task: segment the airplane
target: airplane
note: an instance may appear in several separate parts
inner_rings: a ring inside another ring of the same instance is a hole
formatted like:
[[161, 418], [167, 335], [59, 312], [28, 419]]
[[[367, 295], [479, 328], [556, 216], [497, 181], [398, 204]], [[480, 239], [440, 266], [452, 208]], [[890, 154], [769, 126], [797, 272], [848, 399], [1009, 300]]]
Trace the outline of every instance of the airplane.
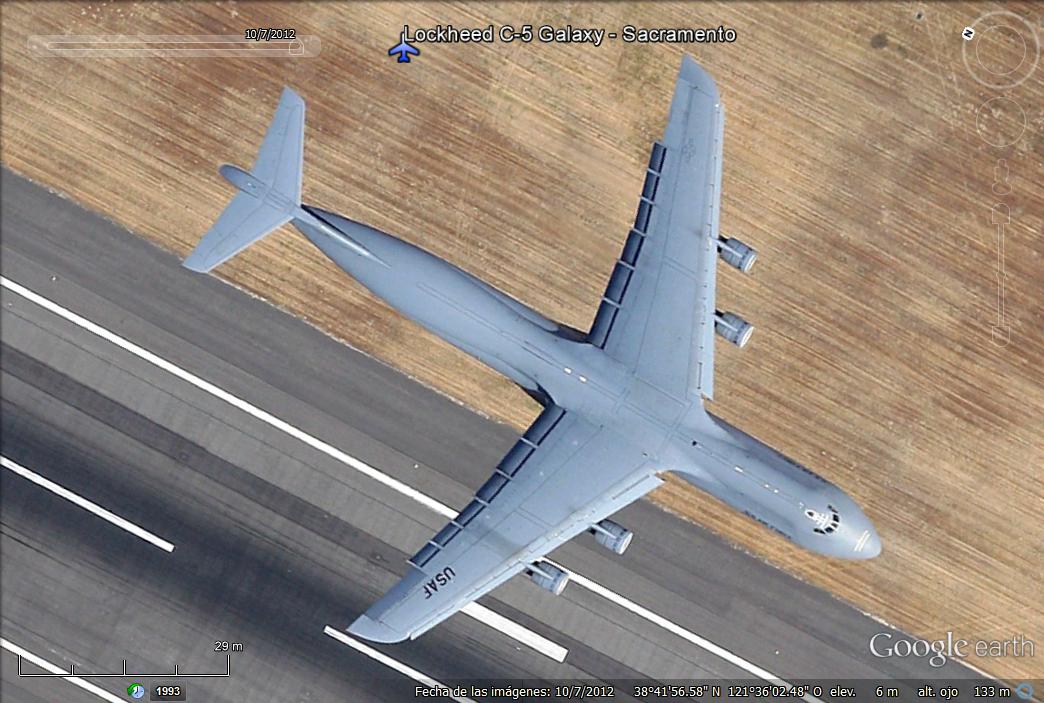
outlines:
[[739, 239], [719, 236], [724, 112], [714, 80], [688, 55], [682, 62], [663, 140], [653, 143], [636, 216], [587, 333], [555, 322], [476, 277], [406, 241], [318, 207], [300, 204], [305, 103], [286, 87], [251, 172], [225, 164], [219, 171], [239, 191], [183, 265], [206, 273], [288, 221], [343, 270], [404, 315], [512, 380], [543, 405], [543, 410], [500, 461], [469, 503], [409, 559], [405, 576], [347, 629], [351, 634], [384, 644], [414, 639], [513, 576], [524, 572], [539, 586], [557, 595], [565, 588], [570, 574], [543, 557], [585, 531], [611, 552], [623, 555], [634, 534], [608, 518], [663, 483], [665, 473], [673, 473], [805, 549], [836, 558], [867, 559], [878, 556], [882, 543], [870, 520], [840, 488], [705, 409], [704, 400], [714, 399], [714, 333], [742, 348], [754, 328], [737, 314], [719, 311], [715, 304], [716, 260], [747, 273], [758, 253]]
[[397, 62], [401, 62], [410, 63], [409, 55], [419, 55], [421, 51], [406, 41], [406, 29], [402, 33], [400, 43], [388, 51], [388, 55], [393, 55], [398, 54]]

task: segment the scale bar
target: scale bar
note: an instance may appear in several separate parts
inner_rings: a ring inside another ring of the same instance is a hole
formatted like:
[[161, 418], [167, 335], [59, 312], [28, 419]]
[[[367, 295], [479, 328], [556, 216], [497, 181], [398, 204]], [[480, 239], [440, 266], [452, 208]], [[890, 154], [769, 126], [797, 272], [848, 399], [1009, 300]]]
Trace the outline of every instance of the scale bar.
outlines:
[[[173, 678], [169, 672], [159, 673], [127, 673], [126, 660], [123, 660], [123, 672], [106, 674], [100, 673], [81, 673], [76, 677], [103, 678], [120, 678], [143, 679], [149, 678], [160, 679], [168, 679]], [[54, 673], [23, 673], [21, 664], [23, 656], [19, 654], [18, 663], [18, 676], [22, 678], [71, 678], [75, 671], [75, 664], [72, 665], [69, 672], [43, 667]], [[184, 674], [179, 672], [179, 664], [174, 664], [175, 672], [173, 677], [182, 678], [225, 678], [230, 677], [230, 655], [226, 655], [226, 669], [225, 673]], [[25, 657], [34, 663], [38, 663], [33, 659]]]

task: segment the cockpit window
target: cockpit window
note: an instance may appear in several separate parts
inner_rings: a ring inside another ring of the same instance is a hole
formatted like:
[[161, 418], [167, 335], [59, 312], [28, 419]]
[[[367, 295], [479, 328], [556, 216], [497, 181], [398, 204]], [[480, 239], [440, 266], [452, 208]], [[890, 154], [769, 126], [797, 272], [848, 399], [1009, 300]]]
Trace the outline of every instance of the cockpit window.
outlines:
[[828, 512], [819, 512], [810, 508], [805, 511], [806, 516], [815, 523], [814, 532], [820, 534], [831, 534], [836, 531], [839, 526], [840, 518], [838, 511], [834, 506], [827, 504]]

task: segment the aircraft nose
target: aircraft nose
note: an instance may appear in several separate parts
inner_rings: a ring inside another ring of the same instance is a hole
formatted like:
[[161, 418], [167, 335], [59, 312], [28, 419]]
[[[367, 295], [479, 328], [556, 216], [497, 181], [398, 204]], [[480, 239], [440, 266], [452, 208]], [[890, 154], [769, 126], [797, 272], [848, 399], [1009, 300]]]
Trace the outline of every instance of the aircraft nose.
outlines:
[[881, 553], [882, 545], [880, 537], [870, 519], [852, 499], [839, 488], [832, 496], [832, 504], [837, 507], [841, 515], [841, 530], [837, 536], [841, 538], [838, 544], [837, 556], [850, 559], [863, 560], [875, 558]]
[[852, 541], [852, 558], [859, 559], [870, 559], [879, 555], [882, 548], [881, 540], [872, 522], [860, 508], [852, 501], [851, 506], [853, 513], [849, 537]]
[[871, 523], [867, 519], [865, 527], [859, 534], [855, 542], [854, 549], [857, 559], [869, 559], [877, 557], [880, 553], [882, 548], [880, 537]]

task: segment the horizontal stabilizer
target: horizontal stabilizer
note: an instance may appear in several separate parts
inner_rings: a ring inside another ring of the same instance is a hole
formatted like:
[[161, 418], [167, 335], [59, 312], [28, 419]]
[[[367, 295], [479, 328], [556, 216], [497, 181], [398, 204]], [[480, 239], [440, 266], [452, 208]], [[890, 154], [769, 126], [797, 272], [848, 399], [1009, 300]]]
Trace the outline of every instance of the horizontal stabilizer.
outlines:
[[281, 209], [245, 193], [238, 193], [219, 217], [217, 221], [183, 263], [185, 267], [198, 272], [207, 272], [228, 260], [252, 244], [292, 219], [292, 209]]
[[305, 103], [293, 90], [285, 88], [273, 119], [261, 146], [253, 169], [249, 174], [234, 166], [222, 166], [220, 173], [240, 190], [183, 264], [191, 270], [207, 272], [231, 258], [247, 247], [294, 218], [300, 211]]

